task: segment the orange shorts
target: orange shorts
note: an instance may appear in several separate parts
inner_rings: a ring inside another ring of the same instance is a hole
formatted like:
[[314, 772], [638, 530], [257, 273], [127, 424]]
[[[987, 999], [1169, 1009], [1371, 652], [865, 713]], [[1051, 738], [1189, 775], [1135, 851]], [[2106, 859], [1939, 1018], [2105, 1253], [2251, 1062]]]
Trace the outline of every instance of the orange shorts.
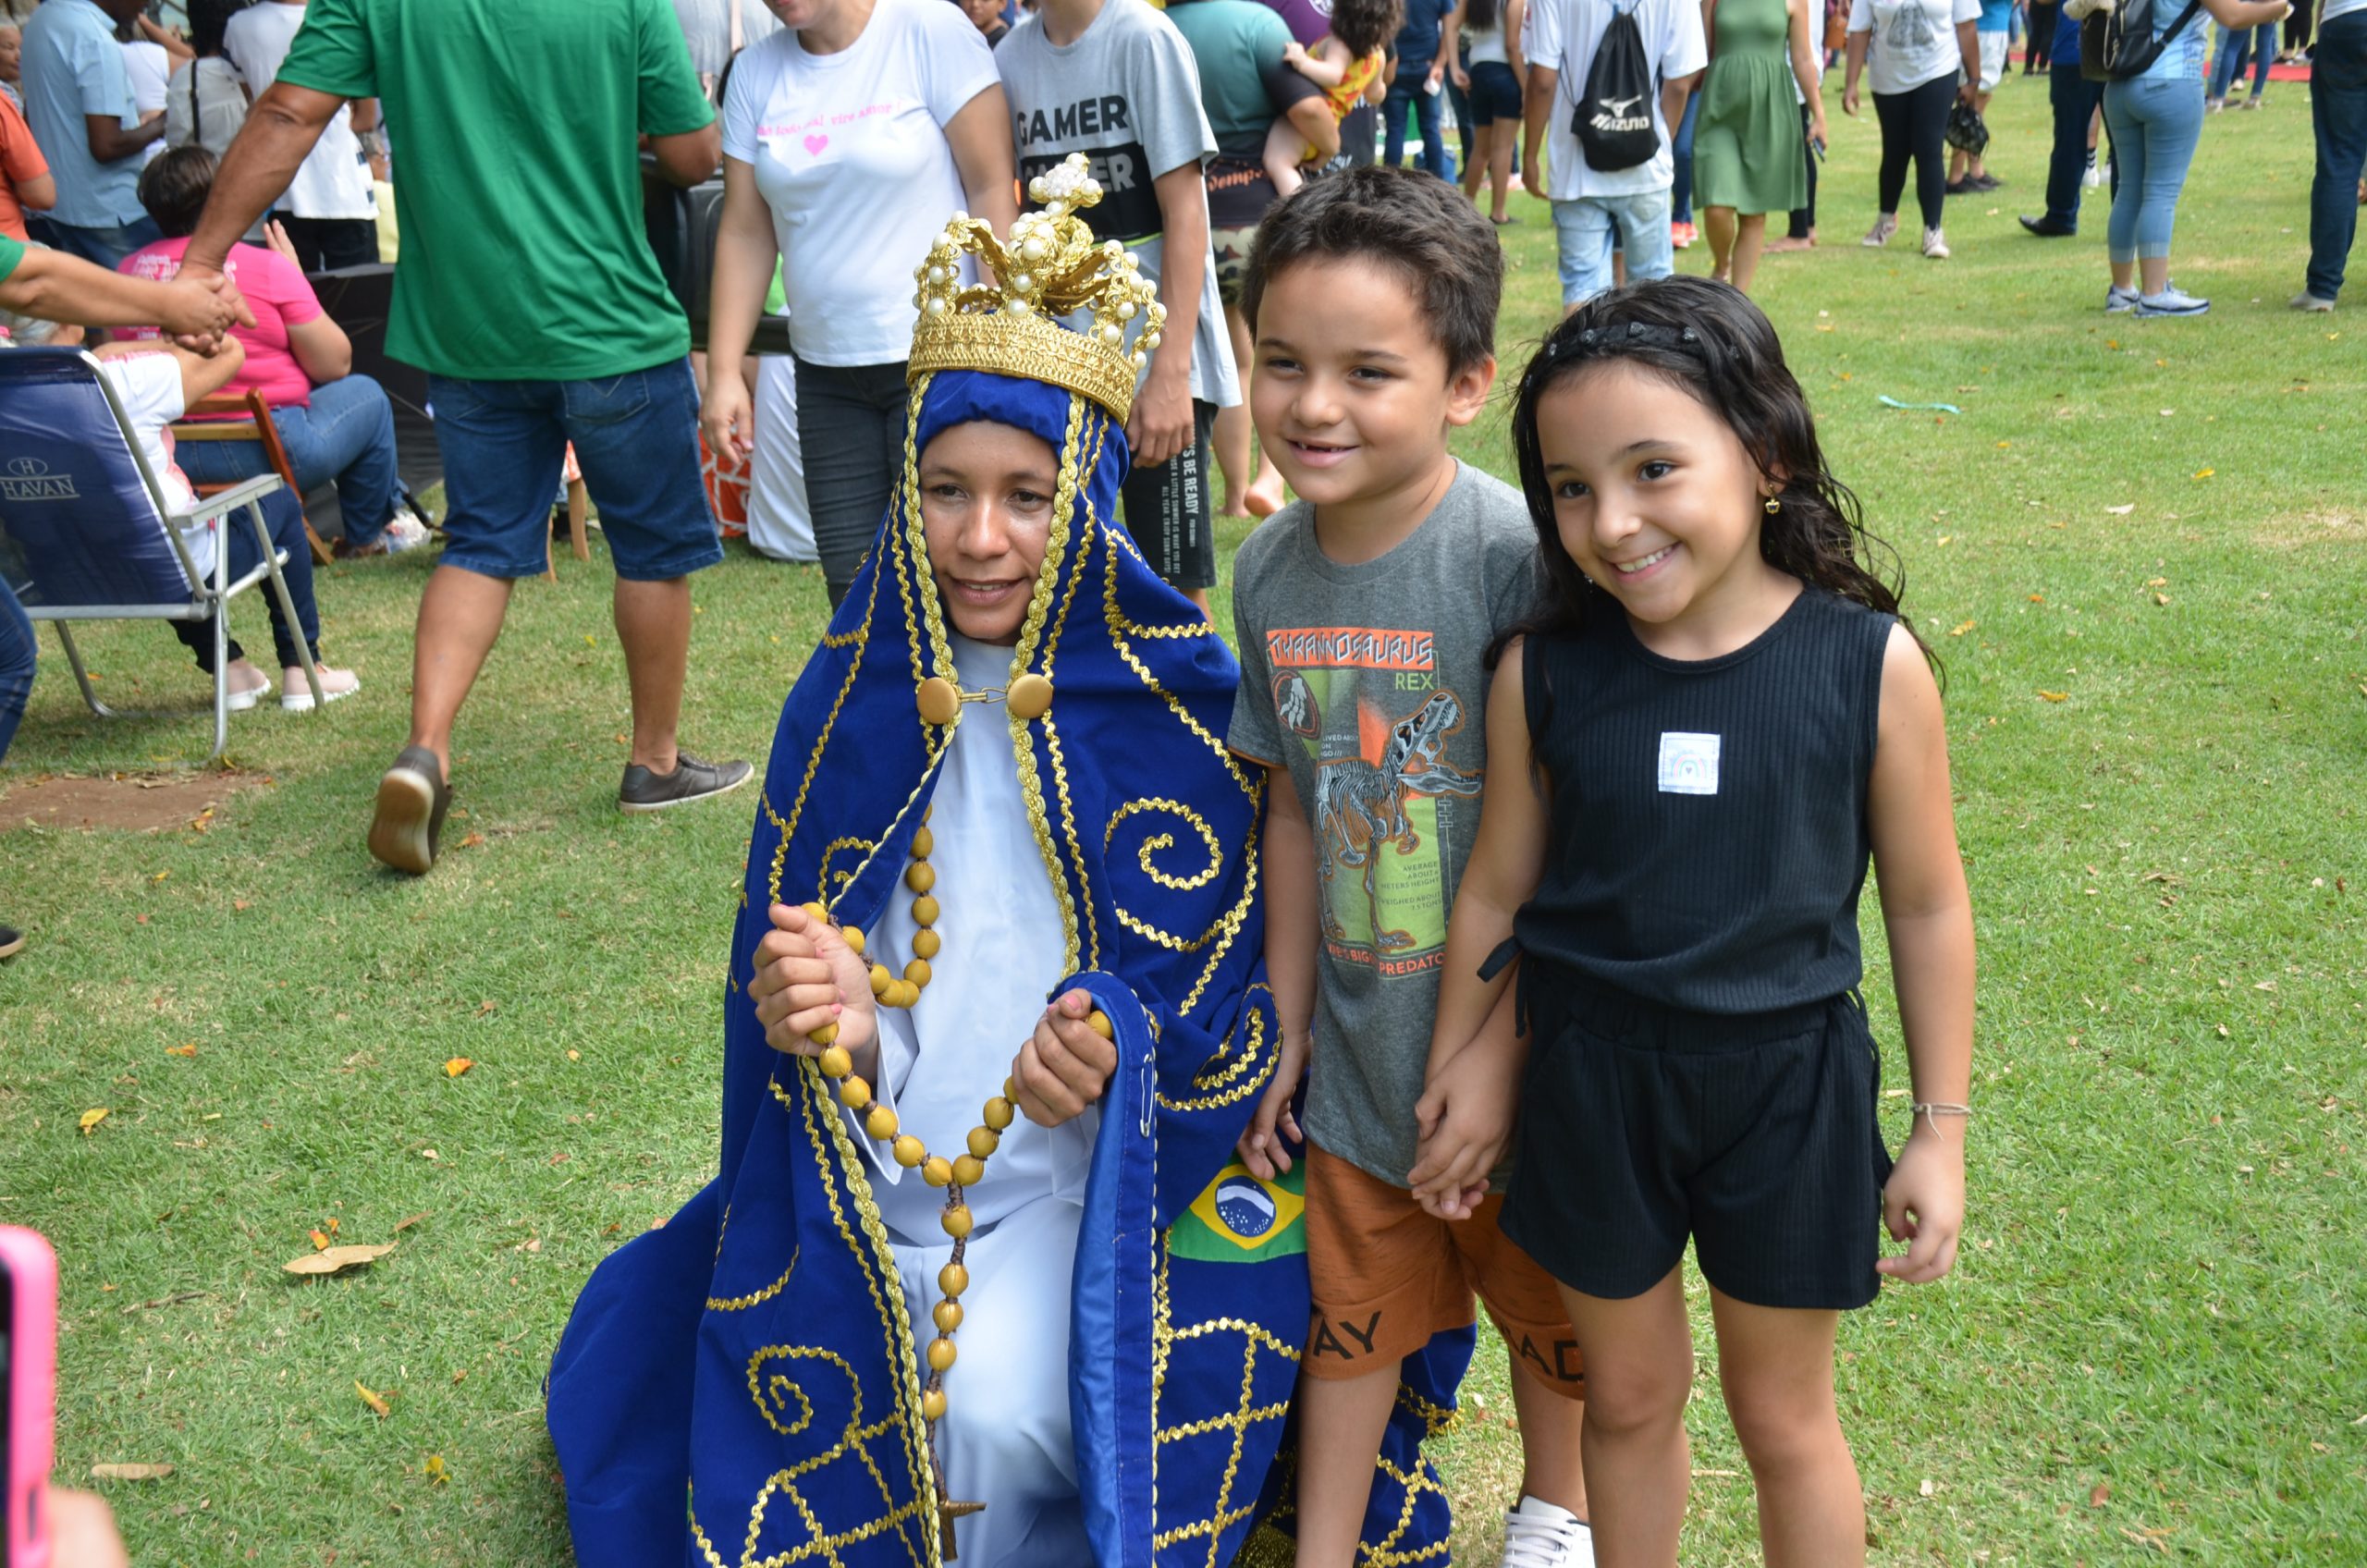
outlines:
[[1537, 1380], [1573, 1399], [1584, 1398], [1583, 1366], [1554, 1279], [1502, 1234], [1497, 1222], [1503, 1197], [1491, 1194], [1470, 1219], [1449, 1223], [1425, 1213], [1411, 1194], [1309, 1144], [1306, 1151], [1306, 1234], [1314, 1310], [1301, 1371], [1319, 1378], [1349, 1378], [1395, 1363], [1422, 1347], [1434, 1333], [1473, 1324], [1475, 1292], [1517, 1360]]

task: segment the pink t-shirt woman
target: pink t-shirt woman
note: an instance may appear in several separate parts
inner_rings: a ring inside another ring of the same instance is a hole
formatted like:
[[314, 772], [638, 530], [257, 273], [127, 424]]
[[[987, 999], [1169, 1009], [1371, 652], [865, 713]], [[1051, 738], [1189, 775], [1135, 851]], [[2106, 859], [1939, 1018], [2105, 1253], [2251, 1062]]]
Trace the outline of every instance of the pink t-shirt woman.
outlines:
[[[322, 381], [337, 379], [350, 364], [350, 351], [343, 332], [328, 320], [310, 282], [294, 262], [274, 251], [239, 243], [229, 252], [225, 272], [245, 298], [256, 319], [256, 326], [231, 328], [247, 351], [245, 366], [225, 389], [242, 398], [249, 389], [260, 390], [269, 407], [309, 407], [316, 378], [306, 366], [309, 359], [316, 369], [335, 373], [317, 376]], [[176, 276], [190, 239], [183, 237], [156, 241], [127, 256], [117, 270], [135, 277], [163, 282]], [[141, 328], [124, 336], [151, 338], [159, 335], [154, 328]], [[306, 328], [325, 323], [327, 332]]]

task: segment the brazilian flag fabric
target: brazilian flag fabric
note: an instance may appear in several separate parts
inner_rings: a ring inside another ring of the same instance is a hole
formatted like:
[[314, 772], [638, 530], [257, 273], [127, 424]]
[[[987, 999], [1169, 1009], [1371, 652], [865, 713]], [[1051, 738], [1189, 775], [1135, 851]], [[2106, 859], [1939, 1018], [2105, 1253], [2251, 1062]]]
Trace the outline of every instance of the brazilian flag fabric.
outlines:
[[1261, 1180], [1238, 1162], [1227, 1165], [1171, 1226], [1168, 1239], [1170, 1255], [1208, 1263], [1250, 1263], [1305, 1254], [1304, 1194], [1305, 1165], [1301, 1160], [1277, 1181]]

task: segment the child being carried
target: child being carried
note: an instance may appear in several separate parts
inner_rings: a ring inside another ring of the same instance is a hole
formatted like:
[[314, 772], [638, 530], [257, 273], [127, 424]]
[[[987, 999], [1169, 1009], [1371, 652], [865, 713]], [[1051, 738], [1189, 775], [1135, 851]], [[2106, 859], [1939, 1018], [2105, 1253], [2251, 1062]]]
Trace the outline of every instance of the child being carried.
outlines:
[[[1331, 31], [1309, 50], [1294, 42], [1285, 49], [1284, 61], [1303, 76], [1323, 88], [1335, 122], [1343, 120], [1362, 102], [1380, 103], [1386, 94], [1386, 45], [1401, 25], [1401, 0], [1336, 0], [1331, 14]], [[1303, 169], [1322, 156], [1285, 117], [1277, 117], [1270, 129], [1263, 157], [1264, 165], [1279, 195], [1288, 198], [1304, 183]]]

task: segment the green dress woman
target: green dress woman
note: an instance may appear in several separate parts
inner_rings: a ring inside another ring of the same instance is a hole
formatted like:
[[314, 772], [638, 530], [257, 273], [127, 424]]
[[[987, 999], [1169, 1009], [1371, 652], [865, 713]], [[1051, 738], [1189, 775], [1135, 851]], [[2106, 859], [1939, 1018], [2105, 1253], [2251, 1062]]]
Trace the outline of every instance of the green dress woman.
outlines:
[[1810, 35], [1810, 0], [1710, 0], [1705, 6], [1711, 51], [1694, 141], [1694, 194], [1704, 214], [1713, 258], [1713, 276], [1748, 292], [1760, 253], [1767, 213], [1789, 213], [1806, 203], [1807, 179], [1801, 112], [1806, 106], [1808, 136], [1821, 143], [1825, 134], [1819, 70]]

